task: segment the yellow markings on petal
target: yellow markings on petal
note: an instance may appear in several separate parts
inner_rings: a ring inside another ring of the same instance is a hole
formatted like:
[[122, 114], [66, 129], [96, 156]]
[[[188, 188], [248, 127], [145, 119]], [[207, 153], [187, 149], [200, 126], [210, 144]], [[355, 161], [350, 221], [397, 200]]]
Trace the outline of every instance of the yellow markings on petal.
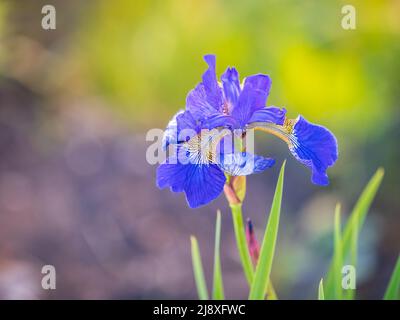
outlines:
[[273, 129], [275, 128], [265, 127], [255, 127], [254, 130], [258, 131], [262, 131], [273, 135], [279, 138], [289, 144], [290, 142], [289, 138], [283, 133], [280, 132], [280, 131]]
[[188, 141], [185, 144], [190, 154], [192, 159], [195, 160], [195, 163], [204, 164], [208, 164], [217, 163], [217, 147], [220, 141], [231, 132], [226, 129], [220, 131], [216, 129], [212, 130], [202, 130], [201, 133], [193, 137]]
[[292, 136], [294, 125], [296, 124], [297, 120], [298, 119], [291, 119], [285, 118], [284, 123], [283, 125], [277, 125], [273, 123], [255, 123], [249, 126], [249, 129], [253, 129], [257, 131], [262, 131], [273, 135], [279, 138], [285, 142], [289, 145], [289, 148], [292, 144]]

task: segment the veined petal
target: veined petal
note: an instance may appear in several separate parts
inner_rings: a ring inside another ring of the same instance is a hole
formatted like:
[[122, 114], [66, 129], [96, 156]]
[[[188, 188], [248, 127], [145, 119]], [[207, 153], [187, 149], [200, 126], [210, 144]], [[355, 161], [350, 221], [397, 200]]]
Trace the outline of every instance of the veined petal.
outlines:
[[178, 116], [184, 112], [183, 110], [179, 110], [173, 117], [169, 122], [164, 132], [162, 142], [162, 146], [165, 151], [169, 144], [174, 144], [178, 143], [178, 133], [177, 116]]
[[187, 111], [185, 111], [176, 115], [177, 131], [177, 138], [178, 142], [182, 142], [188, 140], [200, 132], [201, 129], [200, 122], [195, 119], [191, 112]]
[[236, 69], [234, 68], [228, 68], [225, 72], [221, 77], [221, 79], [223, 86], [225, 101], [225, 105], [227, 113], [231, 113], [231, 112], [233, 108], [236, 104], [238, 100], [240, 94], [240, 90], [239, 75]]
[[213, 164], [207, 165], [190, 165], [188, 172], [187, 178], [184, 189], [188, 203], [191, 208], [195, 208], [207, 204], [215, 199], [222, 193], [226, 178], [223, 172], [217, 165]]
[[195, 89], [191, 90], [188, 95], [186, 101], [186, 109], [191, 112], [195, 119], [200, 120], [213, 114], [217, 112], [221, 112], [223, 103], [223, 97], [221, 88], [219, 87], [215, 72], [215, 67], [216, 61], [214, 55], [206, 55], [204, 58], [209, 67], [203, 75], [202, 78], [203, 81], [195, 87]]
[[246, 152], [236, 152], [238, 153], [223, 154], [221, 157], [221, 161], [219, 165], [223, 171], [233, 176], [241, 176], [248, 175], [261, 172], [268, 168], [273, 166], [276, 160], [269, 158], [265, 158], [261, 156], [254, 155], [250, 153]]
[[185, 192], [186, 198], [190, 207], [195, 208], [207, 204], [212, 201], [220, 195], [223, 189], [226, 179], [225, 175], [217, 165], [213, 164], [181, 164], [183, 163], [171, 164], [166, 162], [160, 165], [157, 170], [157, 186], [160, 188], [170, 187], [172, 192]]
[[211, 130], [212, 129], [219, 127], [236, 127], [237, 123], [236, 119], [229, 115], [219, 114], [214, 114], [203, 121], [203, 127]]
[[301, 116], [299, 116], [293, 128], [290, 140], [289, 147], [290, 150], [296, 159], [308, 167], [312, 169], [312, 183], [320, 185], [327, 185], [329, 181], [326, 171], [328, 167], [332, 166], [338, 158], [338, 152], [337, 141], [334, 135], [327, 129], [321, 126], [310, 123]]
[[246, 79], [238, 101], [232, 112], [232, 116], [237, 119], [238, 122], [241, 128], [242, 127], [246, 126], [253, 115], [255, 111], [259, 110], [265, 107], [266, 101], [269, 94], [271, 83], [270, 78], [266, 75], [259, 75], [254, 75], [247, 78]]
[[248, 126], [248, 129], [253, 129], [263, 131], [275, 135], [287, 143], [291, 152], [298, 161], [309, 167], [312, 171], [312, 183], [320, 185], [327, 185], [329, 181], [326, 170], [336, 162], [338, 155], [337, 141], [335, 137], [329, 130], [324, 127], [310, 123], [301, 116], [294, 120], [285, 120], [284, 125], [278, 125], [266, 122], [257, 122]]
[[254, 99], [255, 107], [258, 109], [263, 107], [267, 104], [266, 103], [268, 97], [272, 82], [269, 76], [268, 75], [260, 74], [256, 74], [258, 75], [253, 75], [246, 78], [244, 84], [244, 88], [246, 87], [250, 87], [253, 89], [254, 93]]
[[214, 55], [209, 54], [204, 56], [204, 61], [208, 64], [208, 68], [202, 77], [204, 87], [205, 87], [210, 103], [214, 101], [214, 104], [221, 102], [221, 93], [220, 89], [216, 75], [216, 56]]
[[255, 111], [248, 122], [248, 123], [259, 122], [269, 122], [274, 123], [278, 125], [283, 125], [284, 123], [285, 118], [286, 114], [286, 109], [284, 108], [281, 109], [276, 107], [266, 107], [259, 110]]
[[181, 192], [184, 190], [184, 186], [187, 173], [188, 166], [180, 163], [173, 164], [166, 161], [157, 168], [156, 179], [156, 183], [159, 188], [162, 189], [166, 187], [170, 187], [173, 192]]

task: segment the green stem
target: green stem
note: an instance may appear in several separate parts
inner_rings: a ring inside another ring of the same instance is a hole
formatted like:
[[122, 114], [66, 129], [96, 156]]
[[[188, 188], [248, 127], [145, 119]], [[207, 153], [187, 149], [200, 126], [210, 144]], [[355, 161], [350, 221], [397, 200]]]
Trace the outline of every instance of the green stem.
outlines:
[[[236, 240], [238, 250], [242, 266], [249, 286], [251, 286], [253, 280], [254, 272], [254, 268], [252, 263], [250, 254], [248, 248], [243, 220], [242, 209], [242, 204], [230, 204], [233, 220], [234, 229]], [[274, 288], [270, 280], [267, 290], [267, 295], [268, 299], [272, 300], [276, 300], [277, 296]]]

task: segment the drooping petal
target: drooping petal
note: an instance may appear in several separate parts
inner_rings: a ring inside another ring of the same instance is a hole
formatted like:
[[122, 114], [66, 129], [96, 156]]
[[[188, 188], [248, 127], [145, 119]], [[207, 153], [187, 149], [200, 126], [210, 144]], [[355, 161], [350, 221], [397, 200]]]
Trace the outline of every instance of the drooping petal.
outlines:
[[195, 208], [207, 204], [215, 199], [222, 193], [226, 178], [224, 174], [218, 166], [214, 164], [204, 165], [188, 165], [190, 166], [188, 170], [187, 178], [184, 189], [188, 203], [191, 208]]
[[283, 125], [284, 123], [285, 118], [286, 114], [286, 109], [284, 108], [281, 109], [276, 107], [266, 107], [259, 110], [256, 110], [253, 114], [248, 122], [248, 123], [261, 122], [269, 122], [274, 123], [278, 125]]
[[162, 142], [162, 146], [165, 151], [169, 144], [174, 144], [178, 143], [178, 133], [177, 116], [178, 116], [184, 112], [183, 110], [179, 110], [173, 117], [169, 122], [164, 132]]
[[326, 171], [328, 167], [332, 166], [338, 158], [338, 152], [337, 141], [334, 135], [327, 129], [321, 126], [310, 123], [301, 116], [299, 116], [293, 128], [293, 131], [290, 139], [289, 148], [296, 159], [308, 167], [312, 169], [312, 183], [320, 185], [327, 185], [329, 181]]
[[269, 90], [271, 85], [271, 80], [267, 75], [263, 75], [254, 75], [246, 78], [243, 88], [240, 94], [238, 102], [232, 111], [232, 116], [238, 120], [240, 127], [244, 127], [249, 121], [255, 112], [265, 107], [266, 101], [269, 94]]
[[219, 165], [223, 171], [233, 176], [239, 176], [248, 175], [261, 172], [268, 168], [274, 166], [275, 160], [270, 158], [266, 158], [246, 152], [236, 152], [238, 153], [223, 154], [220, 161]]
[[233, 108], [236, 104], [238, 100], [240, 94], [240, 90], [239, 75], [236, 69], [234, 68], [228, 68], [225, 72], [221, 77], [221, 79], [223, 86], [225, 101], [225, 106], [227, 109], [227, 113], [231, 113], [231, 112]]
[[172, 164], [164, 163], [159, 166], [157, 170], [157, 186], [160, 188], [170, 187], [172, 192], [185, 192], [186, 198], [190, 207], [195, 208], [207, 204], [217, 198], [222, 193], [226, 178], [224, 174], [218, 166], [213, 164], [208, 165], [202, 164], [198, 165], [192, 164], [180, 164], [182, 163]]
[[223, 103], [223, 98], [222, 91], [218, 84], [217, 78], [215, 72], [215, 67], [216, 61], [214, 55], [206, 55], [204, 58], [209, 67], [203, 75], [202, 78], [203, 81], [195, 87], [195, 89], [191, 90], [188, 95], [186, 101], [186, 109], [191, 112], [195, 119], [199, 120], [218, 112], [221, 112]]
[[162, 164], [157, 168], [156, 179], [156, 183], [159, 188], [162, 189], [166, 187], [170, 187], [173, 192], [180, 192], [184, 191], [185, 182], [187, 173], [188, 166], [180, 163], [173, 164], [166, 162]]
[[175, 154], [170, 156], [165, 162], [158, 167], [156, 180], [158, 188], [170, 187], [171, 191], [176, 192], [185, 192], [186, 198], [190, 207], [195, 208], [208, 203], [215, 199], [222, 192], [226, 177], [220, 168], [215, 164], [204, 162], [199, 153], [196, 157], [196, 151], [188, 148], [183, 145], [178, 145]]

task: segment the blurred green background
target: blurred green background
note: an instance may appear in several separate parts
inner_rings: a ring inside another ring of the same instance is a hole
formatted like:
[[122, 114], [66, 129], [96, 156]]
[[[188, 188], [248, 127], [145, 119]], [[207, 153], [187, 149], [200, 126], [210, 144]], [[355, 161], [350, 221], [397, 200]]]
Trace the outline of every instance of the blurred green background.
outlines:
[[[310, 121], [327, 126], [338, 138], [340, 155], [337, 164], [329, 172], [332, 184], [325, 189], [311, 185], [308, 171], [290, 158], [288, 165], [283, 217], [273, 274], [278, 295], [287, 298], [313, 298], [331, 254], [334, 203], [342, 201], [347, 214], [365, 183], [379, 166], [385, 167], [386, 175], [362, 235], [359, 274], [360, 298], [381, 298], [400, 248], [399, 148], [400, 54], [400, 1], [350, 1], [356, 9], [356, 30], [343, 30], [341, 8], [349, 1], [250, 0], [152, 1], [59, 0], [55, 1], [1, 1], [0, 6], [0, 241], [0, 297], [69, 298], [192, 298], [196, 297], [191, 272], [188, 238], [191, 233], [198, 235], [205, 261], [211, 266], [213, 229], [216, 208], [223, 208], [223, 264], [228, 298], [245, 298], [246, 288], [236, 253], [228, 209], [222, 197], [211, 206], [191, 212], [182, 197], [154, 187], [155, 168], [145, 162], [145, 132], [151, 128], [163, 128], [173, 114], [184, 106], [186, 94], [199, 81], [206, 66], [201, 57], [207, 53], [216, 53], [218, 76], [229, 66], [235, 66], [242, 77], [255, 73], [269, 73], [273, 83], [268, 104], [287, 107], [289, 118], [302, 114]], [[246, 208], [261, 236], [277, 173], [275, 169], [250, 178]], [[39, 265], [54, 264], [62, 277], [55, 293], [36, 288], [40, 278]], [[281, 160], [291, 157], [281, 142], [260, 135], [257, 139], [260, 151]], [[53, 4], [57, 11], [57, 30], [43, 30], [41, 9], [44, 4]]]

